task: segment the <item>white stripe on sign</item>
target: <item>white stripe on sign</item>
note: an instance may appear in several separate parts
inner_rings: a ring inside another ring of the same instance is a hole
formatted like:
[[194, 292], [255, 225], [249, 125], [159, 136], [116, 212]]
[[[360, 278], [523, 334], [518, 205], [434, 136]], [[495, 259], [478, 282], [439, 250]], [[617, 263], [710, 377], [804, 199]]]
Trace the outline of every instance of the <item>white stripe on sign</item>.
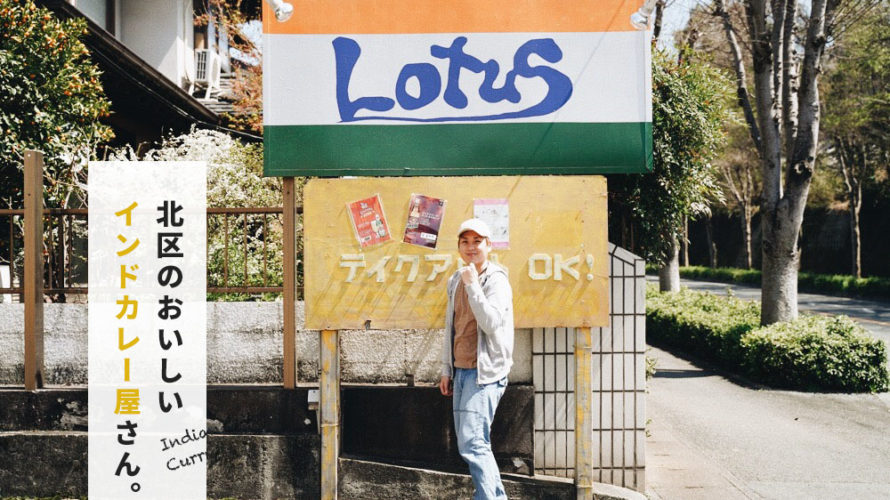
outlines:
[[392, 124], [459, 122], [481, 123], [520, 122], [608, 123], [612, 122], [651, 122], [651, 76], [648, 31], [594, 33], [496, 33], [372, 35], [264, 35], [265, 125]]

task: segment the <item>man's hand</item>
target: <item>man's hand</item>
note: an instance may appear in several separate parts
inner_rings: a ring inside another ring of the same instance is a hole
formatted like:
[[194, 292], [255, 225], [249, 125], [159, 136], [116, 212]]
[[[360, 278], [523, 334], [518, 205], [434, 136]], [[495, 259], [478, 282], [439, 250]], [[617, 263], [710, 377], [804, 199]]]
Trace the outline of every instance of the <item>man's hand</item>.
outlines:
[[474, 264], [469, 265], [461, 268], [460, 271], [460, 276], [462, 281], [464, 285], [468, 286], [475, 282], [478, 282], [479, 278], [479, 275], [476, 268]]
[[440, 391], [443, 396], [452, 396], [453, 390], [451, 384], [451, 378], [446, 376], [441, 376], [439, 386]]

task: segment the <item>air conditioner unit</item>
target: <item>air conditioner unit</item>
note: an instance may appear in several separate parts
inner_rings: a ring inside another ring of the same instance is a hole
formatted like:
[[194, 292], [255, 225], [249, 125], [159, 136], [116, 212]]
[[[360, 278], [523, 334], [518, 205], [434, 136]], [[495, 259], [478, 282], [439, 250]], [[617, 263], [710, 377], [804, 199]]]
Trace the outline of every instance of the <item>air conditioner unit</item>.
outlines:
[[220, 86], [221, 64], [220, 57], [215, 52], [207, 49], [197, 49], [195, 52], [195, 79], [194, 83], [207, 89], [204, 98], [209, 99], [213, 91], [220, 92]]

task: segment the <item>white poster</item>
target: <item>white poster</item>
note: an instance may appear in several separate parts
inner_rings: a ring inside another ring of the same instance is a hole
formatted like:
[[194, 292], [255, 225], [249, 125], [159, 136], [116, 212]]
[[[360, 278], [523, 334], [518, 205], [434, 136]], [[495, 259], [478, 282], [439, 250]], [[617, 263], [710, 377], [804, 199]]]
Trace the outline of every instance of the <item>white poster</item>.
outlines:
[[481, 219], [487, 223], [492, 232], [491, 241], [493, 248], [497, 250], [509, 249], [509, 210], [508, 199], [474, 199], [474, 217]]
[[89, 374], [88, 492], [90, 499], [205, 499], [206, 491], [206, 164], [202, 162], [91, 162], [89, 168]]

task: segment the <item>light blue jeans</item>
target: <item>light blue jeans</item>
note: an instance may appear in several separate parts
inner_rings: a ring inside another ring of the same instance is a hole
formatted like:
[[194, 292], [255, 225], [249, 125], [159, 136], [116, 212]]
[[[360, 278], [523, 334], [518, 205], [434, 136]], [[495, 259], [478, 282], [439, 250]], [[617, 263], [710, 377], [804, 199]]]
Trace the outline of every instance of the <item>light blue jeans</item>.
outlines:
[[459, 453], [469, 466], [470, 472], [475, 488], [474, 500], [507, 499], [505, 492], [491, 447], [490, 438], [490, 428], [498, 404], [506, 389], [507, 379], [481, 386], [477, 384], [477, 370], [455, 368], [453, 391], [453, 412]]

